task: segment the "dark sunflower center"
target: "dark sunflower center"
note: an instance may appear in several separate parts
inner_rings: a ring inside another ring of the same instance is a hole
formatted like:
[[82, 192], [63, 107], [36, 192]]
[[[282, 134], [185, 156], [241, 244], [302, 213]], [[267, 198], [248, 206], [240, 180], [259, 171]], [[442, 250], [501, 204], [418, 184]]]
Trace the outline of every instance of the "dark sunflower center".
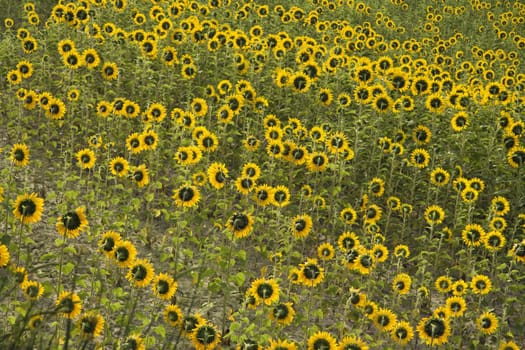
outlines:
[[407, 338], [408, 334], [407, 330], [403, 328], [401, 328], [396, 330], [396, 335], [398, 338], [399, 339], [403, 339]]
[[179, 192], [179, 199], [184, 202], [186, 202], [191, 201], [194, 197], [195, 194], [193, 189], [188, 187], [184, 187], [186, 188], [182, 188]]
[[322, 166], [325, 162], [325, 158], [323, 156], [319, 155], [313, 157], [312, 162], [317, 166]]
[[355, 293], [353, 294], [352, 294], [350, 298], [350, 302], [354, 305], [358, 304], [361, 300], [361, 296], [360, 298], [359, 294]]
[[305, 266], [303, 272], [304, 275], [307, 279], [314, 280], [319, 276], [321, 272], [318, 266], [314, 264], [309, 264]]
[[134, 179], [138, 182], [142, 181], [144, 177], [144, 175], [142, 171], [135, 171], [133, 175]]
[[208, 325], [205, 325], [198, 328], [198, 329], [195, 337], [199, 344], [205, 345], [210, 344], [214, 342], [217, 336], [216, 332], [214, 328]]
[[344, 143], [344, 139], [343, 139], [340, 137], [333, 137], [331, 141], [331, 145], [336, 148], [340, 148], [343, 147]]
[[59, 304], [58, 307], [59, 310], [64, 313], [71, 313], [74, 309], [74, 304], [73, 300], [69, 297], [62, 299]]
[[38, 286], [34, 285], [30, 285], [26, 290], [27, 295], [31, 298], [34, 298], [38, 296], [39, 292], [39, 290]]
[[104, 69], [104, 73], [108, 76], [109, 76], [113, 75], [114, 71], [115, 70], [111, 67], [107, 67]]
[[195, 317], [191, 316], [187, 316], [186, 318], [185, 316], [183, 327], [185, 331], [189, 333], [190, 332], [195, 329], [196, 325], [198, 324], [198, 320]]
[[120, 162], [118, 162], [114, 164], [114, 170], [118, 173], [122, 172], [124, 169], [124, 165]]
[[460, 303], [459, 302], [455, 302], [451, 304], [451, 307], [450, 305], [452, 311], [457, 312], [461, 311], [462, 307]]
[[145, 279], [147, 275], [147, 269], [142, 265], [137, 265], [133, 267], [131, 273], [132, 271], [133, 278], [137, 281], [141, 281]]
[[268, 298], [272, 296], [274, 292], [273, 286], [267, 283], [263, 283], [258, 286], [256, 291], [258, 296], [263, 299], [264, 299]]
[[273, 310], [273, 314], [275, 318], [281, 320], [286, 319], [289, 313], [289, 310], [287, 306], [283, 304], [278, 304]]
[[172, 322], [177, 322], [179, 320], [179, 316], [177, 312], [173, 311], [169, 311], [171, 312], [168, 312], [168, 319]]
[[222, 171], [218, 171], [220, 172], [217, 172], [215, 176], [215, 180], [219, 183], [221, 183], [225, 181], [226, 179], [226, 177]]
[[313, 344], [313, 349], [318, 350], [324, 350], [329, 349], [331, 348], [330, 343], [328, 340], [324, 339], [317, 339]]
[[76, 65], [78, 63], [78, 59], [75, 55], [71, 55], [67, 58], [67, 62], [71, 65]]
[[344, 238], [342, 242], [345, 249], [351, 249], [355, 246], [355, 242], [356, 243], [354, 239], [350, 237], [346, 237], [348, 238]]
[[81, 162], [85, 164], [89, 163], [91, 159], [91, 157], [89, 155], [85, 154], [81, 156]]
[[279, 190], [274, 193], [274, 199], [279, 203], [281, 203], [285, 201], [287, 197], [287, 195], [285, 191]]
[[360, 261], [361, 265], [366, 268], [369, 268], [371, 266], [373, 261], [371, 256], [367, 254], [361, 256]]
[[163, 280], [161, 280], [157, 282], [157, 290], [160, 295], [168, 293], [169, 289], [169, 285], [167, 281]]
[[516, 256], [520, 257], [524, 257], [525, 255], [525, 245], [521, 244], [520, 244], [516, 247], [515, 252]]
[[481, 236], [481, 234], [477, 231], [472, 230], [474, 231], [469, 231], [467, 235], [468, 239], [472, 242], [476, 242], [480, 240]]
[[426, 158], [424, 154], [420, 154], [420, 153], [415, 155], [415, 162], [418, 164], [423, 164], [425, 162]]
[[241, 187], [245, 189], [250, 189], [253, 185], [253, 181], [250, 179], [248, 178], [246, 178], [241, 180]]
[[93, 318], [84, 318], [83, 320], [82, 318], [81, 325], [82, 331], [85, 333], [90, 334], [94, 333], [97, 324], [97, 320]]
[[498, 247], [500, 245], [501, 241], [500, 237], [496, 235], [491, 235], [487, 241], [489, 245], [489, 246], [494, 247]]
[[128, 338], [124, 344], [123, 343], [122, 349], [129, 350], [134, 350], [138, 349], [138, 344], [136, 340], [132, 338]]
[[492, 320], [489, 318], [484, 318], [481, 320], [481, 324], [482, 328], [486, 329], [490, 328], [492, 324]]
[[209, 148], [213, 147], [215, 143], [212, 137], [207, 136], [203, 138], [202, 143], [204, 147]]
[[298, 219], [295, 223], [295, 230], [297, 231], [301, 231], [305, 229], [306, 227], [306, 221], [303, 219]]
[[242, 214], [237, 214], [233, 216], [232, 221], [232, 225], [235, 230], [241, 230], [247, 227], [249, 223], [249, 221], [246, 215]]
[[25, 152], [21, 149], [16, 149], [14, 153], [14, 156], [15, 160], [19, 162], [24, 160], [25, 158]]
[[73, 212], [67, 212], [62, 218], [62, 222], [68, 231], [69, 230], [74, 230], [79, 228], [81, 224], [81, 221], [77, 213]]
[[389, 316], [387, 315], [380, 315], [377, 320], [380, 325], [384, 327], [389, 325], [391, 322], [391, 320]]
[[429, 336], [433, 338], [438, 338], [445, 334], [445, 330], [446, 330], [445, 324], [443, 320], [436, 318], [432, 318], [425, 323], [424, 328], [425, 333]]
[[29, 199], [22, 200], [18, 207], [18, 211], [24, 216], [29, 216], [33, 215], [36, 211], [37, 207], [36, 208], [36, 204], [33, 200]]
[[117, 261], [122, 262], [128, 261], [130, 254], [129, 250], [125, 247], [118, 247], [115, 253], [115, 257]]
[[153, 145], [155, 143], [156, 139], [155, 137], [151, 135], [147, 135], [144, 139], [145, 144], [149, 146]]
[[104, 239], [102, 245], [103, 250], [108, 252], [112, 250], [113, 250], [114, 246], [115, 246], [115, 242], [113, 238], [109, 237], [108, 237]]

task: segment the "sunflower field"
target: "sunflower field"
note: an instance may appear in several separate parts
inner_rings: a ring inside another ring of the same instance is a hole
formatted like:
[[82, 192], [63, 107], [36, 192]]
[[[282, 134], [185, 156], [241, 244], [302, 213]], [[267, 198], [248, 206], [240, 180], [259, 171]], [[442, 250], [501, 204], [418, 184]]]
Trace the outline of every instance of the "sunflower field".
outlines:
[[525, 350], [525, 3], [515, 0], [356, 1], [352, 0], [89, 0], [27, 1], [0, 0], [0, 275], [0, 349], [195, 349], [282, 350], [449, 349]]

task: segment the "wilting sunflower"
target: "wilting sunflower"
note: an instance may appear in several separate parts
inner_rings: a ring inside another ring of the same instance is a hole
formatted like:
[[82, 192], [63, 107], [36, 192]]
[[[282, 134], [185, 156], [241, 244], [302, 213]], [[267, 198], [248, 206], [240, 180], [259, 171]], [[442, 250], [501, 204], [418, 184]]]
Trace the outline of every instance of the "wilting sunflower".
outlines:
[[80, 150], [76, 153], [76, 155], [77, 165], [82, 169], [90, 169], [94, 167], [97, 158], [96, 158], [95, 154], [91, 149], [87, 148]]
[[20, 283], [20, 287], [24, 294], [29, 300], [33, 300], [33, 301], [37, 300], [42, 296], [44, 292], [44, 288], [42, 284], [39, 282], [35, 281], [25, 280], [21, 285]]
[[0, 268], [6, 267], [8, 265], [10, 257], [10, 254], [7, 246], [3, 244], [0, 244]]
[[135, 259], [137, 252], [136, 248], [131, 241], [123, 240], [118, 240], [115, 244], [112, 257], [113, 257], [115, 262], [119, 267], [123, 268], [127, 268], [132, 265]]
[[24, 224], [31, 224], [40, 221], [43, 210], [44, 204], [44, 199], [38, 197], [36, 193], [32, 193], [30, 194], [25, 194], [18, 196], [15, 202], [13, 212], [14, 216], [18, 219]]
[[237, 212], [232, 215], [228, 220], [225, 226], [233, 233], [235, 238], [243, 238], [247, 236], [251, 233], [253, 227], [254, 221], [253, 217], [248, 214]]
[[126, 277], [131, 284], [136, 287], [144, 287], [148, 285], [151, 281], [154, 275], [154, 270], [152, 264], [148, 261], [144, 259], [136, 259], [130, 266]]
[[260, 305], [262, 302], [266, 305], [270, 305], [279, 300], [280, 288], [276, 280], [272, 278], [268, 279], [261, 278], [253, 281], [249, 289], [249, 293], [255, 298], [256, 305]]
[[281, 303], [276, 304], [270, 312], [270, 318], [275, 321], [279, 324], [285, 326], [290, 324], [293, 320], [295, 314], [295, 310], [293, 308], [293, 304], [290, 302], [284, 302], [286, 303], [281, 302]]
[[336, 340], [330, 333], [323, 331], [319, 331], [309, 337], [307, 344], [307, 350], [335, 350], [337, 347]]
[[133, 169], [131, 175], [132, 180], [134, 180], [138, 187], [143, 187], [149, 184], [149, 173], [148, 169], [145, 164], [141, 164]]
[[89, 339], [98, 338], [96, 337], [100, 336], [104, 328], [104, 324], [105, 322], [103, 317], [99, 314], [93, 311], [85, 313], [80, 316], [78, 322], [78, 327], [81, 334], [84, 338]]
[[85, 214], [85, 207], [79, 207], [72, 211], [71, 211], [61, 216], [57, 219], [56, 228], [59, 234], [68, 238], [76, 238], [82, 231], [86, 229], [88, 225], [88, 221]]
[[191, 341], [196, 350], [211, 350], [216, 348], [219, 344], [221, 339], [221, 335], [214, 325], [206, 321], [197, 324], [195, 328], [191, 334]]
[[11, 161], [17, 166], [23, 167], [28, 165], [29, 164], [30, 154], [28, 147], [24, 144], [14, 144], [12, 147], [11, 151], [10, 156]]
[[324, 268], [319, 265], [316, 259], [308, 258], [306, 262], [299, 265], [300, 269], [300, 273], [299, 278], [301, 283], [305, 285], [310, 287], [314, 287], [323, 281], [324, 277]]
[[410, 290], [412, 280], [411, 279], [410, 275], [409, 275], [405, 273], [400, 273], [394, 277], [392, 284], [393, 291], [401, 295], [407, 294]]
[[175, 200], [175, 204], [180, 207], [185, 207], [190, 208], [196, 205], [200, 199], [200, 192], [196, 186], [185, 184], [176, 189], [172, 197]]
[[418, 332], [420, 338], [425, 344], [433, 346], [437, 346], [445, 344], [448, 342], [448, 337], [450, 336], [451, 328], [448, 320], [441, 318], [433, 316], [429, 316], [422, 319], [418, 324], [416, 328]]
[[63, 317], [67, 318], [72, 319], [79, 315], [81, 312], [82, 306], [80, 297], [76, 293], [64, 291], [59, 294], [55, 304], [56, 306], [56, 311]]
[[173, 304], [168, 304], [165, 308], [163, 313], [164, 321], [168, 324], [174, 327], [179, 326], [182, 324], [183, 314], [181, 310], [178, 306]]
[[101, 249], [106, 256], [106, 257], [111, 258], [114, 256], [114, 250], [117, 244], [121, 239], [121, 237], [119, 233], [114, 231], [107, 231], [102, 234], [102, 235], [98, 243], [99, 248]]
[[173, 277], [165, 273], [160, 273], [154, 277], [151, 283], [153, 292], [157, 297], [163, 300], [170, 300], [174, 295], [177, 290], [178, 286], [177, 282], [175, 281]]

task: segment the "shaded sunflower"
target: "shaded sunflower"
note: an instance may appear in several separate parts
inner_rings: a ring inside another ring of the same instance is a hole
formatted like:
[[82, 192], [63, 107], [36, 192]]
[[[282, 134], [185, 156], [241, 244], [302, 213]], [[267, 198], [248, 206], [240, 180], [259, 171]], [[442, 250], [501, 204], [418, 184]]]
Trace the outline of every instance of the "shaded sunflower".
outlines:
[[88, 225], [88, 221], [85, 214], [85, 207], [79, 207], [72, 211], [68, 212], [58, 218], [56, 224], [56, 228], [59, 234], [68, 238], [76, 238], [80, 233], [86, 229]]
[[174, 193], [172, 197], [175, 201], [175, 204], [180, 207], [185, 207], [190, 208], [196, 205], [200, 199], [200, 192], [196, 186], [186, 184], [179, 187], [178, 189], [174, 190]]
[[232, 215], [227, 221], [226, 226], [230, 232], [232, 232], [235, 238], [243, 238], [249, 235], [253, 228], [254, 220], [252, 216], [248, 214], [237, 212]]
[[276, 280], [272, 278], [268, 279], [260, 278], [253, 281], [248, 291], [255, 299], [255, 304], [259, 306], [262, 302], [266, 305], [270, 305], [279, 300], [280, 288]]
[[425, 344], [433, 346], [437, 346], [445, 344], [448, 342], [448, 338], [450, 335], [451, 330], [450, 325], [448, 320], [433, 316], [429, 316], [422, 319], [418, 324], [416, 328], [418, 332], [420, 338]]
[[19, 195], [15, 201], [14, 206], [13, 212], [14, 216], [24, 224], [31, 224], [40, 221], [43, 210], [44, 204], [44, 199], [38, 197], [36, 193], [27, 194]]
[[29, 329], [33, 330], [39, 328], [43, 323], [43, 317], [41, 314], [32, 315], [28, 322], [28, 325]]
[[99, 314], [93, 311], [85, 313], [80, 316], [78, 322], [78, 327], [81, 334], [84, 338], [89, 339], [98, 338], [96, 337], [100, 336], [104, 328], [105, 321], [103, 317]]
[[180, 326], [182, 325], [183, 315], [182, 311], [181, 310], [178, 306], [173, 304], [170, 304], [165, 307], [163, 314], [164, 321], [171, 326], [175, 327]]
[[132, 334], [127, 337], [123, 342], [119, 344], [119, 350], [126, 350], [130, 349], [135, 350], [144, 350], [146, 349], [143, 338], [136, 334]]
[[20, 287], [24, 294], [26, 298], [33, 301], [37, 300], [42, 296], [44, 292], [44, 288], [42, 284], [39, 282], [35, 281], [25, 280], [24, 282], [20, 284]]
[[154, 295], [163, 300], [169, 300], [173, 297], [177, 290], [178, 286], [177, 282], [175, 281], [173, 277], [165, 273], [160, 273], [153, 278], [151, 282], [152, 288]]
[[28, 165], [29, 164], [30, 154], [29, 150], [26, 144], [14, 144], [11, 149], [10, 156], [11, 161], [17, 166], [23, 167]]
[[308, 350], [335, 350], [337, 346], [336, 340], [330, 333], [323, 331], [319, 331], [312, 335], [308, 338], [307, 347]]
[[136, 287], [145, 287], [150, 283], [153, 278], [154, 274], [154, 270], [152, 264], [148, 261], [144, 259], [136, 259], [129, 267], [126, 277], [131, 284]]
[[281, 303], [283, 302], [276, 304], [270, 312], [270, 318], [279, 324], [285, 326], [289, 325], [293, 320], [295, 314], [295, 310], [293, 308], [293, 304], [290, 302]]
[[67, 318], [72, 319], [79, 315], [81, 312], [82, 306], [80, 297], [76, 293], [64, 291], [59, 294], [59, 295], [55, 303], [56, 307], [56, 311], [63, 317]]

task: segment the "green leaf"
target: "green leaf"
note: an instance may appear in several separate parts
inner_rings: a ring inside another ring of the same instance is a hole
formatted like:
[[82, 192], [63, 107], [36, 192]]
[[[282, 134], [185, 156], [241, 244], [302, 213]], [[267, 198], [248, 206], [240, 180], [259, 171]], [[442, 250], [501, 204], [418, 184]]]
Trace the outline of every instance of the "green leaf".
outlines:
[[63, 274], [65, 275], [69, 275], [75, 267], [75, 264], [68, 262], [62, 268]]
[[160, 325], [158, 326], [153, 328], [153, 331], [160, 336], [164, 338], [166, 335], [166, 331], [164, 327], [165, 326]]

